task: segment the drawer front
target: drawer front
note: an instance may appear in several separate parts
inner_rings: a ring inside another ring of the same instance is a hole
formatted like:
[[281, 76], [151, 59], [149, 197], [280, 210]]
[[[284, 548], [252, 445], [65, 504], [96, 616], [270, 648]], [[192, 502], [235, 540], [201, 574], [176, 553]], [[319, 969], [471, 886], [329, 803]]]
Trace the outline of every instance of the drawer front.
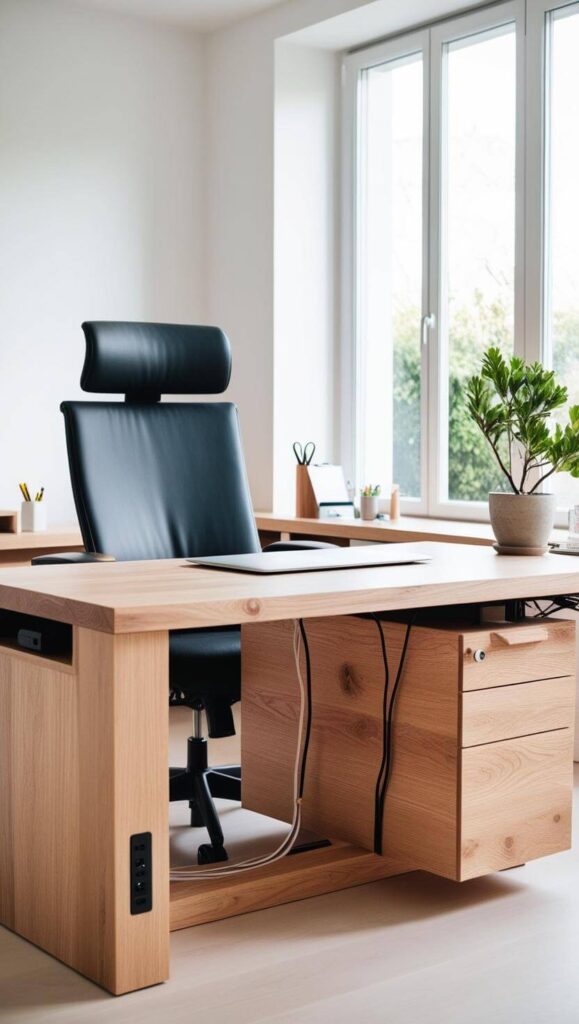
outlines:
[[575, 693], [575, 676], [562, 677], [462, 693], [462, 746], [466, 747], [563, 728], [571, 728], [573, 724]]
[[460, 803], [460, 879], [464, 880], [518, 865], [533, 859], [568, 849], [571, 844], [572, 756], [573, 730], [562, 729], [557, 731], [465, 749], [461, 752], [462, 772], [462, 787]]
[[483, 630], [464, 633], [461, 638], [462, 644], [462, 688], [466, 691], [571, 675], [575, 675], [575, 622], [567, 620], [551, 620], [547, 622], [539, 620], [536, 624], [499, 624]]

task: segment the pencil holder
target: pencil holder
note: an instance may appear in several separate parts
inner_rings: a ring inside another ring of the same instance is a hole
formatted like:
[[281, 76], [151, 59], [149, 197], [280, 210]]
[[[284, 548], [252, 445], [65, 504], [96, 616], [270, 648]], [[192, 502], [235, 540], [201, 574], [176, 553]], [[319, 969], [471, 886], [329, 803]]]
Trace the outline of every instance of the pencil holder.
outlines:
[[37, 501], [23, 501], [21, 504], [21, 528], [22, 532], [39, 532], [46, 531], [47, 527], [47, 515], [45, 502]]
[[299, 518], [318, 518], [319, 510], [309, 474], [309, 466], [302, 464], [296, 465], [296, 516]]
[[360, 516], [363, 521], [371, 521], [377, 518], [378, 512], [378, 507], [379, 497], [376, 495], [361, 495], [360, 500]]

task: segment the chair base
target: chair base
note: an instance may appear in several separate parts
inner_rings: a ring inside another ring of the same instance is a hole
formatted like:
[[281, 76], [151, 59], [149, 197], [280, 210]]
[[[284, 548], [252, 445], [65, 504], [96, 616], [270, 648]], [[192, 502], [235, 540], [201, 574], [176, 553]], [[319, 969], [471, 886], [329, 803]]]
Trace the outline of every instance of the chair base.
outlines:
[[186, 768], [169, 768], [169, 798], [171, 802], [185, 800], [189, 802], [192, 827], [205, 827], [209, 833], [210, 845], [205, 844], [198, 849], [198, 863], [209, 863], [226, 860], [227, 856], [224, 846], [224, 838], [219, 819], [214, 803], [214, 797], [241, 801], [241, 769], [239, 765], [208, 766], [207, 749], [207, 739], [199, 737], [191, 736], [188, 740]]

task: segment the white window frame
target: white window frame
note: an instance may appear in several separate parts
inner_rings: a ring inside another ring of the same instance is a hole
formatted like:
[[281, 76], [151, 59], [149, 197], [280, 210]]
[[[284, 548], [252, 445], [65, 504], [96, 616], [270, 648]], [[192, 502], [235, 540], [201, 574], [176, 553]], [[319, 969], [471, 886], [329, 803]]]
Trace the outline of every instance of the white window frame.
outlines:
[[[549, 53], [548, 19], [550, 15], [566, 8], [575, 10], [579, 14], [579, 0], [526, 0], [526, 89], [527, 106], [525, 155], [526, 159], [526, 247], [525, 256], [526, 290], [526, 343], [525, 356], [528, 361], [539, 360], [549, 365], [551, 354], [548, 350], [547, 331], [548, 310], [547, 301], [547, 288], [550, 275], [549, 260], [550, 253], [549, 196], [549, 127], [548, 116], [550, 83], [547, 78]], [[555, 525], [562, 528], [568, 526], [568, 508], [558, 508]]]
[[431, 440], [429, 462], [431, 466], [428, 511], [430, 515], [446, 518], [488, 520], [488, 503], [484, 502], [451, 501], [446, 496], [448, 473], [447, 455], [448, 451], [447, 423], [448, 419], [448, 362], [444, 342], [445, 328], [444, 317], [446, 304], [442, 292], [445, 277], [443, 266], [445, 246], [444, 231], [444, 191], [441, 185], [444, 174], [442, 145], [445, 111], [443, 89], [443, 70], [444, 48], [451, 43], [512, 24], [516, 35], [517, 66], [516, 71], [515, 208], [515, 275], [514, 348], [515, 354], [523, 355], [524, 324], [524, 307], [518, 285], [524, 253], [521, 243], [522, 236], [524, 183], [524, 135], [523, 131], [524, 89], [523, 66], [524, 0], [510, 0], [491, 8], [484, 8], [434, 26], [431, 30], [431, 184], [430, 311], [434, 314], [435, 324], [429, 340], [430, 353], [428, 390], [431, 396], [428, 435]]
[[[443, 47], [448, 43], [511, 23], [515, 26], [517, 44], [515, 174], [515, 353], [529, 361], [545, 359], [545, 289], [548, 256], [546, 219], [548, 190], [546, 159], [548, 148], [546, 61], [547, 15], [562, 8], [577, 6], [577, 0], [509, 0], [466, 13], [345, 56], [343, 63], [343, 87], [344, 107], [343, 132], [342, 271], [341, 454], [348, 476], [359, 484], [357, 472], [359, 436], [356, 411], [359, 364], [356, 285], [358, 272], [357, 240], [359, 219], [357, 177], [359, 161], [359, 94], [357, 83], [361, 70], [407, 54], [422, 52], [424, 74], [423, 317], [433, 313], [435, 325], [422, 352], [421, 407], [421, 500], [403, 499], [401, 505], [404, 514], [429, 515], [451, 519], [488, 520], [488, 504], [446, 500], [446, 473], [447, 367], [441, 341], [440, 313], [444, 309], [440, 292], [443, 218], [441, 209], [442, 71]], [[564, 510], [560, 511], [558, 524], [564, 525]]]
[[550, 354], [546, 351], [546, 325], [547, 321], [546, 292], [549, 273], [549, 239], [548, 210], [549, 184], [548, 177], [549, 127], [547, 118], [549, 99], [549, 83], [547, 79], [548, 47], [547, 23], [549, 15], [566, 8], [579, 10], [579, 0], [526, 0], [526, 48], [527, 58], [526, 91], [528, 116], [526, 122], [526, 310], [527, 338], [526, 359], [546, 360]]
[[[423, 212], [421, 317], [426, 315], [429, 290], [428, 275], [429, 129], [428, 86], [430, 75], [430, 57], [429, 34], [428, 30], [406, 34], [347, 56], [343, 63], [344, 126], [343, 139], [342, 269], [344, 281], [350, 285], [342, 288], [342, 323], [341, 456], [347, 477], [355, 482], [357, 489], [362, 485], [359, 474], [361, 438], [359, 418], [357, 414], [357, 395], [360, 376], [361, 352], [357, 340], [360, 333], [358, 291], [361, 239], [360, 234], [361, 190], [358, 186], [358, 174], [361, 162], [361, 110], [363, 103], [363, 91], [358, 87], [361, 72], [381, 64], [417, 54], [421, 54], [423, 70], [423, 175], [422, 190]], [[424, 346], [421, 355], [421, 499], [401, 498], [401, 511], [405, 514], [423, 515], [427, 513], [428, 457], [426, 431], [425, 427], [428, 420], [428, 393], [424, 384], [428, 371], [428, 349]]]

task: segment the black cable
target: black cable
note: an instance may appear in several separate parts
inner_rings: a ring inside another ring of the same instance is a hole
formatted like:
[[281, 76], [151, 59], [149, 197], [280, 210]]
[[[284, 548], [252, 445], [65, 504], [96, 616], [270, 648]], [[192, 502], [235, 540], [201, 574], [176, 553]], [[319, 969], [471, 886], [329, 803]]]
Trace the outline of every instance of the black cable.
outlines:
[[382, 718], [383, 722], [382, 733], [382, 758], [376, 782], [374, 806], [374, 852], [379, 854], [381, 850], [381, 827], [380, 798], [382, 779], [386, 766], [388, 745], [387, 720], [389, 681], [389, 666], [385, 638], [381, 621], [375, 613], [370, 613], [379, 631], [385, 674], [382, 709]]
[[308, 749], [311, 735], [312, 713], [312, 696], [311, 663], [310, 654], [308, 642], [303, 620], [299, 619], [298, 621], [304, 649], [306, 664], [306, 693], [307, 697], [306, 724], [305, 734], [301, 759], [298, 797], [300, 800], [303, 796], [305, 781], [306, 765]]
[[407, 626], [398, 668], [388, 709], [386, 739], [386, 760], [384, 776], [380, 789], [378, 823], [378, 836], [375, 832], [375, 852], [382, 855], [382, 840], [385, 800], [390, 780], [393, 761], [392, 728], [396, 701], [404, 669], [411, 630], [416, 620], [417, 612], [413, 611]]
[[[527, 601], [527, 604], [532, 604], [537, 610], [536, 618], [544, 618], [558, 611], [571, 610], [575, 612], [579, 612], [579, 595], [562, 595], [555, 597], [543, 597]], [[546, 606], [543, 608], [539, 607], [538, 602], [543, 602]]]

